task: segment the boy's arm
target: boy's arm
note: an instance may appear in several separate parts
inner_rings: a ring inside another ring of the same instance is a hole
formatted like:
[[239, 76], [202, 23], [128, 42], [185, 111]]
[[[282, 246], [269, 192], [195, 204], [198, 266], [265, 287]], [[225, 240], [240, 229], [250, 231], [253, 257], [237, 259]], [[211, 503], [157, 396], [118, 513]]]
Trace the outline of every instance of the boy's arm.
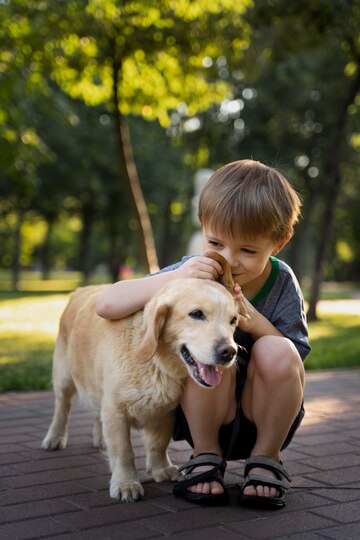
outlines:
[[116, 282], [104, 292], [98, 296], [96, 303], [96, 314], [106, 319], [119, 319], [124, 318], [133, 313], [143, 308], [155, 293], [159, 289], [166, 283], [173, 278], [173, 272], [166, 272], [168, 273], [159, 274], [145, 278], [127, 280]]
[[176, 279], [194, 277], [202, 279], [207, 279], [216, 280], [223, 271], [221, 265], [213, 259], [198, 256], [191, 258], [174, 270], [161, 272], [147, 277], [138, 279], [121, 281], [114, 284], [97, 297], [96, 308], [96, 314], [106, 319], [122, 319], [143, 308], [146, 304], [159, 289], [169, 281]]

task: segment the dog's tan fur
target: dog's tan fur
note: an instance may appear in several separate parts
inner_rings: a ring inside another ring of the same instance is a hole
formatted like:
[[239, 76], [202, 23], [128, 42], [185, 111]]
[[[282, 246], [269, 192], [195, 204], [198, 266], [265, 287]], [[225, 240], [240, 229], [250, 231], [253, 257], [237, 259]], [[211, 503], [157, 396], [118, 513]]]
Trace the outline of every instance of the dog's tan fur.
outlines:
[[[127, 501], [138, 500], [144, 493], [135, 466], [130, 437], [130, 427], [143, 428], [148, 470], [156, 481], [174, 479], [179, 475], [166, 454], [173, 427], [173, 412], [179, 401], [184, 381], [188, 375], [194, 377], [193, 369], [187, 366], [181, 352], [181, 346], [186, 345], [193, 358], [209, 366], [214, 366], [220, 363], [226, 368], [235, 362], [236, 345], [233, 340], [234, 322], [237, 312], [233, 297], [223, 286], [212, 281], [198, 279], [172, 280], [154, 296], [144, 309], [123, 320], [110, 321], [98, 317], [95, 312], [96, 297], [107, 286], [91, 286], [78, 289], [72, 296], [62, 316], [53, 360], [53, 382], [55, 397], [55, 407], [53, 419], [42, 445], [43, 449], [54, 450], [66, 447], [68, 419], [73, 395], [77, 391], [82, 401], [90, 407], [94, 415], [93, 441], [95, 446], [106, 448], [111, 467], [110, 496]], [[219, 345], [228, 349], [227, 357], [220, 360]], [[201, 310], [205, 318], [195, 318], [190, 314]]]

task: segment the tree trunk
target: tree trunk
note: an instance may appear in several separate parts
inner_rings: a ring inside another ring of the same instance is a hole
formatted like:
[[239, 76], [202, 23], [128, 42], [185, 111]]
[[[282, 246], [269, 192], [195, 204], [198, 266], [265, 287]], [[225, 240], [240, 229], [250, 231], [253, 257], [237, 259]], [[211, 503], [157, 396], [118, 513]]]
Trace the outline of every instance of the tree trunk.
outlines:
[[82, 279], [82, 285], [86, 285], [89, 283], [92, 267], [91, 239], [91, 235], [93, 219], [93, 215], [94, 215], [92, 207], [86, 207], [86, 205], [83, 209], [82, 222], [82, 230], [80, 238], [81, 245], [80, 246], [81, 268], [83, 276]]
[[110, 245], [109, 256], [108, 270], [111, 281], [114, 282], [118, 281], [119, 277], [119, 272], [121, 261], [121, 257], [119, 248], [117, 240], [117, 231], [115, 226], [113, 226], [113, 221], [110, 221], [109, 226], [109, 241]]
[[14, 233], [14, 244], [12, 266], [12, 290], [18, 290], [20, 274], [20, 264], [21, 242], [21, 229], [23, 222], [23, 210], [19, 208], [18, 213], [16, 227]]
[[145, 272], [155, 272], [159, 269], [152, 227], [147, 208], [143, 195], [141, 186], [133, 154], [129, 128], [125, 118], [120, 112], [118, 79], [121, 74], [121, 63], [113, 59], [113, 89], [114, 109], [117, 135], [119, 143], [119, 154], [122, 177], [129, 196], [130, 203], [139, 226], [138, 233], [138, 240], [139, 256], [141, 264]]
[[49, 279], [51, 266], [51, 240], [54, 222], [54, 220], [52, 217], [48, 217], [46, 221], [47, 228], [42, 248], [42, 279], [45, 280]]
[[341, 183], [340, 160], [342, 142], [344, 138], [344, 132], [346, 124], [348, 107], [353, 104], [360, 87], [360, 64], [359, 62], [357, 74], [350, 87], [347, 97], [339, 110], [338, 117], [333, 130], [328, 150], [328, 160], [326, 170], [323, 171], [328, 180], [324, 201], [324, 208], [322, 218], [318, 228], [321, 232], [316, 248], [314, 264], [312, 275], [308, 312], [307, 315], [309, 320], [317, 320], [317, 304], [319, 297], [325, 259], [326, 255], [326, 251], [330, 241], [332, 232], [334, 215], [338, 195], [340, 191]]
[[296, 228], [294, 237], [291, 239], [288, 250], [286, 253], [286, 260], [291, 267], [301, 285], [303, 278], [306, 273], [308, 266], [308, 260], [306, 256], [307, 252], [307, 248], [309, 241], [310, 215], [310, 203], [314, 200], [315, 194], [311, 197], [307, 196], [304, 204], [301, 223]]

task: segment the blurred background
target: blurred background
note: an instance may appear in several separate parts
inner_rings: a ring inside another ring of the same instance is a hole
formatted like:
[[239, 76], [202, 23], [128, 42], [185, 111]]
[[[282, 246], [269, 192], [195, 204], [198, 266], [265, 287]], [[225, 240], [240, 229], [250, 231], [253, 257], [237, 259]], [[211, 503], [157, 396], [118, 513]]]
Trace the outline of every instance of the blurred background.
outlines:
[[[354, 298], [358, 295], [360, 270], [360, 3], [354, 0], [155, 0], [74, 0], [53, 2], [48, 0], [0, 0], [0, 297], [4, 303], [0, 318], [7, 333], [2, 349], [7, 351], [0, 363], [20, 370], [32, 346], [35, 358], [48, 357], [64, 295], [78, 285], [139, 276], [176, 261], [189, 251], [197, 226], [192, 208], [196, 199], [196, 179], [230, 161], [251, 157], [278, 168], [297, 189], [303, 200], [302, 219], [281, 257], [292, 266], [303, 288], [308, 304], [309, 321], [319, 319], [318, 303], [321, 298]], [[19, 325], [13, 328], [8, 320], [22, 320], [21, 340], [27, 352], [18, 356]], [[355, 331], [359, 330], [358, 310], [352, 311]], [[43, 337], [32, 343], [40, 327], [45, 328]], [[351, 338], [343, 336], [349, 350]]]

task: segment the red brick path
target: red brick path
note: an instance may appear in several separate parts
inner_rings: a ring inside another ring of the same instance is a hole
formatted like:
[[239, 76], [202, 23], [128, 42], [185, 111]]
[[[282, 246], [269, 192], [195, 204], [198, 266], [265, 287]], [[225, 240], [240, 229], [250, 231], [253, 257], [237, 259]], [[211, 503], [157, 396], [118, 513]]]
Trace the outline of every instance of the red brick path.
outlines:
[[[306, 417], [290, 448], [283, 453], [283, 461], [293, 479], [293, 488], [288, 494], [286, 507], [279, 511], [249, 510], [236, 505], [237, 490], [235, 484], [241, 481], [243, 464], [239, 462], [229, 463], [225, 481], [230, 486], [231, 502], [228, 507], [216, 508], [197, 507], [174, 497], [171, 493], [171, 483], [154, 484], [144, 470], [144, 455], [139, 433], [134, 433], [137, 461], [147, 494], [141, 502], [130, 504], [115, 502], [108, 495], [109, 474], [107, 464], [103, 456], [91, 446], [91, 420], [89, 415], [76, 404], [72, 413], [68, 448], [60, 452], [48, 453], [38, 448], [49, 424], [52, 411], [52, 392], [0, 394], [0, 538], [8, 540], [47, 538], [76, 540], [135, 539], [162, 538], [219, 540], [242, 539], [268, 540], [290, 538], [294, 540], [347, 539], [360, 540], [360, 372], [355, 369], [308, 374], [306, 393]], [[170, 453], [174, 462], [179, 464], [189, 457], [190, 451], [186, 443], [171, 443]]]

